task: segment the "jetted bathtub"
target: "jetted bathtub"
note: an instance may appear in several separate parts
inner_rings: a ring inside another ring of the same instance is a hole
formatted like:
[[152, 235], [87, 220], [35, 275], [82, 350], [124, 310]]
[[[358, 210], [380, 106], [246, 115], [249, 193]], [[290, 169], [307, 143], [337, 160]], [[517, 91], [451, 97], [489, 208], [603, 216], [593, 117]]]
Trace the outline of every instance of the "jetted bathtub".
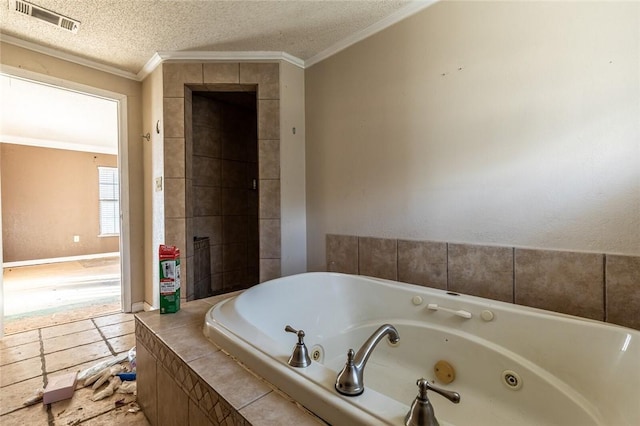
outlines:
[[[208, 338], [251, 369], [332, 425], [401, 425], [419, 391], [415, 381], [423, 377], [442, 389], [460, 392], [461, 402], [455, 405], [434, 392], [427, 393], [441, 425], [560, 425], [567, 426], [606, 425], [640, 425], [640, 332], [604, 323], [501, 302], [381, 279], [333, 273], [306, 273], [265, 282], [214, 306], [206, 315], [204, 331]], [[364, 370], [365, 393], [354, 397], [340, 395], [334, 388], [336, 377], [344, 365], [348, 348], [357, 350], [378, 327], [386, 323], [396, 326], [401, 342], [392, 345], [385, 337], [374, 349]], [[286, 324], [305, 331], [305, 342], [314, 361], [307, 368], [292, 368], [287, 363], [298, 336], [284, 331]], [[444, 360], [454, 369], [455, 379], [449, 385], [435, 381], [434, 364]]]

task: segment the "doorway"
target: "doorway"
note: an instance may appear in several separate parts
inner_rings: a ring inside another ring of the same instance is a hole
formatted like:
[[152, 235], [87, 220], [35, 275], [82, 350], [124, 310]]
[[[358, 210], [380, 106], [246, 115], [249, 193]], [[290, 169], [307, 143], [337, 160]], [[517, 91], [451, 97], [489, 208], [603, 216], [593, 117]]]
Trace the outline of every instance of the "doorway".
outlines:
[[194, 243], [194, 271], [193, 288], [188, 290], [187, 299], [191, 300], [251, 287], [259, 282], [259, 219], [257, 105], [256, 86], [247, 86], [241, 91], [237, 85], [231, 91], [192, 91], [192, 127], [191, 184], [193, 223], [192, 233], [189, 237]]
[[[2, 285], [4, 311], [0, 317], [0, 334], [7, 329], [12, 332], [23, 331], [14, 323], [30, 317], [39, 318], [48, 325], [79, 319], [78, 315], [92, 316], [115, 311], [131, 311], [129, 277], [121, 272], [128, 270], [128, 259], [120, 254], [128, 251], [128, 215], [122, 215], [128, 200], [126, 157], [126, 97], [97, 89], [3, 66], [2, 78], [3, 120], [7, 118], [7, 111], [22, 113], [20, 117], [10, 116], [10, 125], [2, 121], [2, 166], [3, 248], [0, 260], [4, 267]], [[92, 120], [87, 111], [97, 104], [98, 117]], [[65, 123], [69, 117], [72, 122], [71, 126]]]

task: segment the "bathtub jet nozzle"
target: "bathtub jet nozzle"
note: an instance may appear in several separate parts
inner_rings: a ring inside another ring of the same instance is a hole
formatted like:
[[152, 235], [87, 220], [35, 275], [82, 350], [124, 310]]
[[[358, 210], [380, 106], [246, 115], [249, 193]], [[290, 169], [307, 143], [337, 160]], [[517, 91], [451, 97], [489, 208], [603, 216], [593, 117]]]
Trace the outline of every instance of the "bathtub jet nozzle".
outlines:
[[364, 392], [364, 369], [371, 354], [379, 342], [386, 336], [390, 342], [394, 344], [399, 342], [400, 338], [398, 333], [395, 327], [389, 324], [385, 324], [377, 329], [354, 355], [354, 349], [349, 349], [345, 365], [336, 378], [335, 389], [341, 394], [347, 396], [358, 396]]
[[285, 331], [297, 334], [298, 338], [298, 341], [294, 347], [292, 354], [288, 360], [288, 364], [293, 367], [298, 368], [303, 368], [308, 367], [311, 363], [311, 359], [308, 352], [307, 348], [304, 342], [305, 332], [302, 330], [297, 330], [293, 329], [290, 325], [285, 326]]

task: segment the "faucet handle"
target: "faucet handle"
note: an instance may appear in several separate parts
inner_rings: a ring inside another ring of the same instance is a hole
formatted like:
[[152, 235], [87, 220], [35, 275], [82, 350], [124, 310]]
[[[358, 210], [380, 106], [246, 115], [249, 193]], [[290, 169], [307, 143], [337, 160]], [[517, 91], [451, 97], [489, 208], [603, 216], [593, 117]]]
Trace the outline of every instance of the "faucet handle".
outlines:
[[297, 334], [298, 338], [298, 343], [294, 346], [292, 354], [289, 359], [288, 362], [289, 365], [297, 368], [301, 368], [308, 367], [311, 363], [311, 359], [308, 353], [307, 347], [304, 342], [305, 332], [302, 330], [297, 330], [288, 325], [287, 324], [284, 331]]
[[450, 391], [445, 390], [432, 385], [427, 379], [421, 378], [416, 383], [419, 388], [419, 398], [423, 399], [427, 399], [427, 390], [431, 390], [443, 396], [452, 402], [456, 404], [460, 402], [460, 394], [456, 392]]
[[427, 396], [427, 391], [432, 390], [448, 399], [452, 402], [456, 404], [460, 402], [460, 395], [456, 392], [447, 391], [436, 387], [432, 385], [422, 377], [417, 382], [419, 389], [418, 395], [413, 402], [409, 411], [405, 417], [404, 422], [404, 426], [439, 426], [439, 423], [435, 416], [433, 407]]
[[298, 343], [300, 344], [304, 344], [303, 340], [305, 336], [305, 332], [302, 330], [297, 330], [290, 326], [291, 325], [286, 325], [285, 330], [287, 332], [297, 334], [298, 338]]

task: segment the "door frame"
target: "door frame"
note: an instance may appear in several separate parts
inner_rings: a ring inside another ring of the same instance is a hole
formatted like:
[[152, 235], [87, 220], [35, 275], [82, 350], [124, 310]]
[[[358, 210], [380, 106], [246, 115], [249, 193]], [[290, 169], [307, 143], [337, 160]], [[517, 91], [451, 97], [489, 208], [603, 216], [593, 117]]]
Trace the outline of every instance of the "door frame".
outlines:
[[[130, 249], [130, 223], [129, 190], [128, 133], [128, 123], [127, 118], [128, 112], [127, 95], [106, 90], [83, 84], [6, 65], [0, 65], [0, 74], [32, 81], [107, 99], [117, 102], [118, 128], [118, 167], [120, 198], [120, 233], [119, 240], [121, 287], [121, 308], [123, 312], [132, 312]], [[3, 321], [4, 316], [3, 307], [0, 306], [0, 337], [2, 337], [4, 328]], [[0, 241], [0, 265], [3, 265], [3, 257], [2, 246]], [[0, 275], [0, 296], [3, 295], [3, 282]], [[2, 230], [1, 223], [2, 213], [0, 209], [0, 233]]]

